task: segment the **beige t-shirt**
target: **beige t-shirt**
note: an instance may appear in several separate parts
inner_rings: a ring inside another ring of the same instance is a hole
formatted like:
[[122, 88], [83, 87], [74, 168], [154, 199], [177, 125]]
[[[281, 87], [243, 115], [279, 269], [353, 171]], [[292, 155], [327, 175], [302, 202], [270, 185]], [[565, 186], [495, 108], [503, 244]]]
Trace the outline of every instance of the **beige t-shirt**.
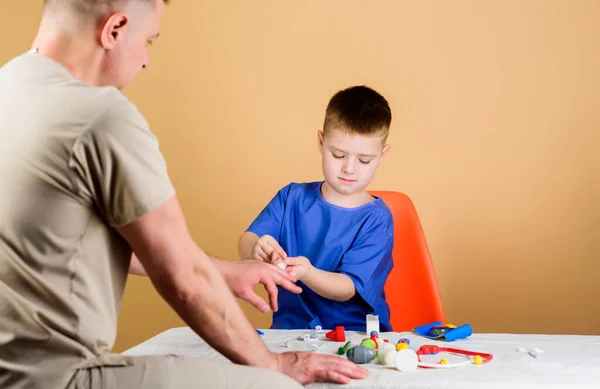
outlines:
[[116, 325], [131, 256], [130, 245], [113, 229], [130, 222], [172, 197], [174, 192], [157, 140], [136, 108], [115, 87], [100, 88], [75, 80], [64, 66], [36, 53], [26, 53], [0, 68], [0, 388], [64, 388], [78, 366], [94, 364], [128, 364], [128, 358], [110, 354], [116, 335]]

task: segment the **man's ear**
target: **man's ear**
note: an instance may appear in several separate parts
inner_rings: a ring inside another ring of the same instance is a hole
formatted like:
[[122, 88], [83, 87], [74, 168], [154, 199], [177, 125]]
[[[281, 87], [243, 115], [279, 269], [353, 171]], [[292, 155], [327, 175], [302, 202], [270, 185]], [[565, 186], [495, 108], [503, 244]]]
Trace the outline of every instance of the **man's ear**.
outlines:
[[114, 48], [118, 40], [121, 39], [125, 29], [129, 22], [127, 15], [120, 13], [113, 14], [107, 19], [102, 27], [100, 38], [100, 41], [103, 48], [107, 50]]
[[324, 152], [323, 151], [323, 147], [324, 135], [322, 131], [320, 129], [318, 132], [318, 148], [320, 153]]

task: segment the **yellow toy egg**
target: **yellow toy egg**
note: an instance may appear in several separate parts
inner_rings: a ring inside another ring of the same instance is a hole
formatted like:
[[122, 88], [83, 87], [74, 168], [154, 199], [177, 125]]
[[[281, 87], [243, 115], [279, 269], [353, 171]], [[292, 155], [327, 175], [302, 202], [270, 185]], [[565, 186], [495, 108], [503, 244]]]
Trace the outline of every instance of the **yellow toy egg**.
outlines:
[[446, 327], [453, 328], [457, 328], [457, 326], [452, 324], [446, 324]]
[[405, 343], [398, 343], [396, 346], [396, 350], [398, 351], [409, 348], [409, 345]]
[[480, 355], [476, 355], [478, 356], [475, 356], [473, 360], [473, 364], [477, 365], [481, 365], [483, 363], [483, 359]]
[[448, 361], [444, 358], [442, 359], [441, 359], [439, 363], [442, 364], [448, 364]]

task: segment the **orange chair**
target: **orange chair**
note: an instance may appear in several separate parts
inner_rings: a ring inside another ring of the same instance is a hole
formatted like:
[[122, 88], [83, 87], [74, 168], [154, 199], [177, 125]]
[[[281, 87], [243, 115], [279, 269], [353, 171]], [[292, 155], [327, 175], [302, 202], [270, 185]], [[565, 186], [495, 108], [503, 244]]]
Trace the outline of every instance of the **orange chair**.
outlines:
[[387, 280], [384, 288], [391, 313], [391, 324], [395, 332], [410, 331], [415, 327], [438, 321], [445, 323], [445, 315], [438, 287], [437, 280], [424, 234], [417, 212], [410, 198], [402, 193], [390, 191], [370, 191], [372, 195], [382, 198], [392, 212], [394, 223], [394, 242], [393, 253], [394, 267]]

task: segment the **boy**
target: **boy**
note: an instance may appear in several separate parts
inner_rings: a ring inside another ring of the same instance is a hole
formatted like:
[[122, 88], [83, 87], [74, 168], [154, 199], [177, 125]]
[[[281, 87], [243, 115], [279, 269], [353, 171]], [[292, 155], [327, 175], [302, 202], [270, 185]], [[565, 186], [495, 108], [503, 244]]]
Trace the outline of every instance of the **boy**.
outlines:
[[391, 122], [391, 110], [385, 98], [375, 91], [365, 86], [356, 86], [338, 92], [331, 99], [327, 107], [323, 130], [318, 132], [318, 146], [321, 153], [324, 181], [298, 184], [292, 183], [281, 189], [240, 238], [238, 248], [241, 258], [254, 258], [273, 263], [286, 262], [289, 274], [297, 278], [303, 291], [300, 295], [279, 290], [279, 310], [273, 314], [273, 329], [313, 329], [319, 325], [326, 329], [344, 326], [346, 330], [365, 331], [367, 314], [379, 314], [380, 331], [391, 331], [389, 307], [385, 299], [383, 287], [392, 268], [393, 224], [391, 212], [381, 199], [371, 196], [366, 189], [390, 147], [386, 142]]

